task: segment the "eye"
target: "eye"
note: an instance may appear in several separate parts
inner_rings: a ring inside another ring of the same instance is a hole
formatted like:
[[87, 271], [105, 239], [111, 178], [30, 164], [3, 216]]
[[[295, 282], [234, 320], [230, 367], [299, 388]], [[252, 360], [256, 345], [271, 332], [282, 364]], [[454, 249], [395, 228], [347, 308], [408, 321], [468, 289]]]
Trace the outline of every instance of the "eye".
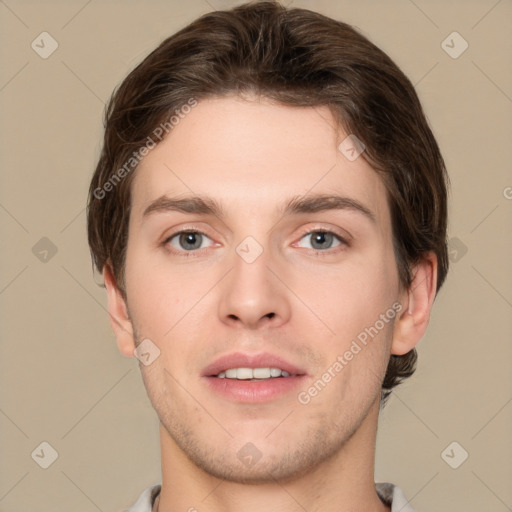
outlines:
[[338, 235], [330, 231], [326, 230], [315, 230], [307, 232], [303, 235], [301, 239], [310, 239], [310, 246], [305, 248], [310, 248], [316, 251], [326, 252], [326, 250], [334, 248], [343, 245], [348, 245], [344, 239]]
[[207, 247], [209, 245], [204, 245], [205, 241], [212, 240], [203, 233], [196, 231], [189, 230], [187, 231], [181, 231], [173, 234], [164, 241], [164, 245], [172, 248], [172, 252], [180, 252], [185, 251], [190, 252]]

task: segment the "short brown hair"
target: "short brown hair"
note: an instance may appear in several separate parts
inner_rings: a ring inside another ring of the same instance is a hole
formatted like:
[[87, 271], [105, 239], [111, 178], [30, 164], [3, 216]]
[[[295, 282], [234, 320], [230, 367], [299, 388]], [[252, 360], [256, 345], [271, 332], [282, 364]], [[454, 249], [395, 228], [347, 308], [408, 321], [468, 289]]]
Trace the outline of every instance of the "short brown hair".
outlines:
[[[392, 219], [394, 249], [401, 286], [409, 289], [412, 281], [411, 266], [432, 250], [438, 258], [437, 291], [443, 283], [449, 267], [446, 240], [448, 179], [443, 159], [412, 84], [387, 55], [349, 25], [305, 9], [288, 9], [276, 2], [250, 2], [230, 10], [207, 13], [164, 41], [135, 68], [112, 95], [105, 113], [105, 130], [103, 147], [90, 187], [88, 201], [88, 238], [94, 265], [100, 272], [109, 264], [119, 288], [126, 299], [124, 270], [131, 199], [130, 187], [140, 150], [147, 142], [151, 133], [187, 102], [231, 94], [255, 93], [281, 104], [301, 107], [327, 106], [347, 133], [354, 135], [365, 144], [364, 156], [380, 176], [386, 188]], [[382, 387], [383, 404], [392, 388], [414, 373], [417, 355], [415, 348], [403, 356], [391, 355]]]

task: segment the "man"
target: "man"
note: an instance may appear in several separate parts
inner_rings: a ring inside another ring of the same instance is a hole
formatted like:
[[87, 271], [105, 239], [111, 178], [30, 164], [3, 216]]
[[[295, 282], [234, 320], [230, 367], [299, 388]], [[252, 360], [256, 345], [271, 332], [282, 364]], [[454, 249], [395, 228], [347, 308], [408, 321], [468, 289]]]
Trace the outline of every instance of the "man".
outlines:
[[104, 277], [111, 320], [121, 354], [138, 357], [146, 390], [160, 420], [162, 483], [145, 490], [131, 512], [212, 511], [412, 511], [399, 486], [374, 482], [375, 439], [379, 411], [392, 388], [415, 371], [416, 345], [425, 333], [433, 301], [448, 272], [446, 241], [446, 172], [442, 158], [411, 83], [386, 55], [348, 25], [304, 9], [287, 9], [274, 2], [259, 2], [205, 15], [162, 43], [122, 83], [108, 106], [103, 150], [90, 189], [88, 212], [89, 241], [94, 262]]

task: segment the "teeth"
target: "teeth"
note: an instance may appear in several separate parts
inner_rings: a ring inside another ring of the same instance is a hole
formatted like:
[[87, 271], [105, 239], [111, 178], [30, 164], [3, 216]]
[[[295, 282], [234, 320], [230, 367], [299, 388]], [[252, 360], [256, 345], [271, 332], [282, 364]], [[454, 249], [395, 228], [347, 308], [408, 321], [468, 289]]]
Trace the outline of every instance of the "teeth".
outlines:
[[266, 368], [236, 368], [228, 369], [219, 373], [216, 377], [221, 378], [226, 378], [242, 380], [265, 379], [281, 377], [289, 377], [291, 374], [278, 368]]
[[253, 378], [258, 379], [266, 379], [271, 377], [271, 369], [269, 368], [256, 368], [252, 370]]
[[239, 368], [235, 370], [236, 374], [236, 378], [240, 380], [245, 380], [254, 378], [253, 375], [253, 370], [250, 368]]

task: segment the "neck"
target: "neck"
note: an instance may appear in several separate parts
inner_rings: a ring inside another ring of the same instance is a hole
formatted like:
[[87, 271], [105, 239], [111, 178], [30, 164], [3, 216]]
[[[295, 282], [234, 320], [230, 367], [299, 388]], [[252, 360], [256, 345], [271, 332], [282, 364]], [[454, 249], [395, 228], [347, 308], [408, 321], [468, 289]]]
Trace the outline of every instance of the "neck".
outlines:
[[283, 481], [269, 479], [268, 483], [248, 485], [221, 479], [214, 477], [192, 463], [176, 444], [160, 423], [160, 436], [162, 455], [162, 487], [155, 509], [159, 512], [173, 512], [177, 510], [196, 511], [207, 509], [212, 512], [233, 512], [237, 511], [254, 512], [266, 509], [296, 512], [307, 510], [311, 512], [346, 512], [356, 510], [364, 510], [370, 512], [389, 512], [390, 509], [381, 502], [375, 490], [374, 468], [375, 444], [379, 405], [377, 401], [357, 430], [339, 450], [326, 460], [295, 478]]

